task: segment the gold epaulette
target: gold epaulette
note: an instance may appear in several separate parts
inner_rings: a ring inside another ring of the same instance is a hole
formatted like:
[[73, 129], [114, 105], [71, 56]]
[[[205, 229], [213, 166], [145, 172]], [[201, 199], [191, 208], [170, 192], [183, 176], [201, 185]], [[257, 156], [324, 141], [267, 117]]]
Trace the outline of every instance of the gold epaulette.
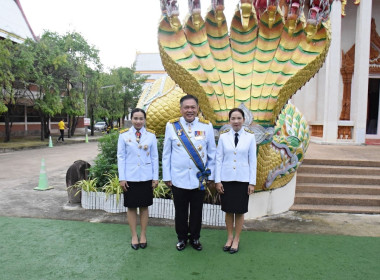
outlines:
[[209, 124], [211, 122], [208, 120], [206, 120], [202, 118], [199, 118], [199, 122], [206, 124]]
[[227, 130], [223, 130], [221, 133], [220, 131], [220, 135], [226, 133], [230, 131], [230, 129], [225, 129]]
[[150, 129], [146, 128], [146, 131], [151, 133], [155, 135], [155, 131]]
[[248, 129], [249, 128], [244, 128], [245, 131], [251, 134], [255, 134], [254, 133], [253, 131]]
[[118, 132], [121, 134], [128, 131], [130, 129], [128, 128], [121, 130]]
[[180, 119], [180, 117], [172, 119], [168, 122], [173, 123], [178, 122]]

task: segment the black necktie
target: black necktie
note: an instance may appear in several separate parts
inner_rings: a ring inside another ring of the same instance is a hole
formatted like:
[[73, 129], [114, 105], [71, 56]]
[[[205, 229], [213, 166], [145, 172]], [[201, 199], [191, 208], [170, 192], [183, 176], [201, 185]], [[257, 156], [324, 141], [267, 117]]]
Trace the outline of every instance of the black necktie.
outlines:
[[239, 139], [238, 138], [239, 134], [237, 133], [235, 133], [235, 141], [234, 139], [235, 147], [236, 147], [238, 143]]

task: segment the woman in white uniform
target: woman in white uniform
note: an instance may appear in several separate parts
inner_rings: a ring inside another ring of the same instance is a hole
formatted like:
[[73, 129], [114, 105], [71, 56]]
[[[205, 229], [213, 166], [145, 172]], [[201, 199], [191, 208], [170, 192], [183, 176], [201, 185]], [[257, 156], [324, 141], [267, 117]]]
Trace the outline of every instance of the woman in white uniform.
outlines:
[[217, 190], [221, 195], [221, 200], [222, 210], [227, 213], [225, 219], [228, 237], [222, 251], [227, 251], [232, 254], [238, 252], [240, 235], [244, 221], [244, 213], [248, 212], [248, 205], [249, 195], [254, 192], [256, 181], [256, 169], [257, 165], [255, 136], [252, 131], [242, 127], [245, 120], [243, 111], [238, 108], [234, 108], [229, 113], [229, 120], [232, 128], [225, 131], [221, 134], [219, 139], [216, 156], [215, 181]]
[[[146, 230], [148, 222], [148, 206], [153, 205], [153, 190], [158, 184], [158, 158], [157, 141], [154, 132], [144, 127], [146, 118], [146, 114], [144, 110], [137, 108], [131, 111], [132, 126], [131, 128], [120, 131], [117, 154], [118, 162], [118, 169], [120, 185], [124, 191], [124, 206], [128, 207], [127, 218], [132, 237], [131, 246], [135, 251], [140, 248], [145, 249], [147, 245]], [[136, 229], [137, 223], [137, 207], [140, 211], [140, 219], [141, 231], [139, 240]]]

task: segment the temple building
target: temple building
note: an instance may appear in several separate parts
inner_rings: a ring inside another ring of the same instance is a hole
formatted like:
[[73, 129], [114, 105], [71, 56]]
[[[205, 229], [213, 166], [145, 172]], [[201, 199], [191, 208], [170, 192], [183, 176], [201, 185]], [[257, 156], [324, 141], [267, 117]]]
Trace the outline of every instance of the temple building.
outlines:
[[2, 0], [0, 4], [1, 9], [0, 18], [0, 40], [7, 38], [16, 43], [22, 43], [25, 39], [29, 38], [36, 39], [32, 29], [24, 13], [19, 0]]
[[369, 143], [380, 144], [379, 100], [380, 82], [380, 1], [361, 0], [359, 5], [355, 5], [353, 1], [347, 1], [347, 5], [344, 5], [346, 1], [334, 1], [330, 14], [331, 24], [331, 34], [332, 40], [326, 62], [317, 75], [306, 84], [292, 99], [292, 103], [297, 106], [305, 116], [311, 128], [311, 141], [323, 143], [336, 143], [359, 144]]
[[135, 64], [135, 70], [137, 74], [146, 75], [147, 77], [144, 87], [151, 85], [154, 81], [166, 75], [166, 72], [162, 64], [160, 56], [156, 53], [144, 53], [138, 52], [136, 53]]

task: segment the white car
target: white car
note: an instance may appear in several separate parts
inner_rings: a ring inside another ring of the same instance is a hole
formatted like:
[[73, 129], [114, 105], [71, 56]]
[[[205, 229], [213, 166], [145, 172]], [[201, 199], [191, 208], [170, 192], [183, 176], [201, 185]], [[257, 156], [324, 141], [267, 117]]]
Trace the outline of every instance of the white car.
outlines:
[[99, 131], [105, 131], [107, 129], [107, 125], [106, 122], [97, 122], [94, 126], [94, 130]]

